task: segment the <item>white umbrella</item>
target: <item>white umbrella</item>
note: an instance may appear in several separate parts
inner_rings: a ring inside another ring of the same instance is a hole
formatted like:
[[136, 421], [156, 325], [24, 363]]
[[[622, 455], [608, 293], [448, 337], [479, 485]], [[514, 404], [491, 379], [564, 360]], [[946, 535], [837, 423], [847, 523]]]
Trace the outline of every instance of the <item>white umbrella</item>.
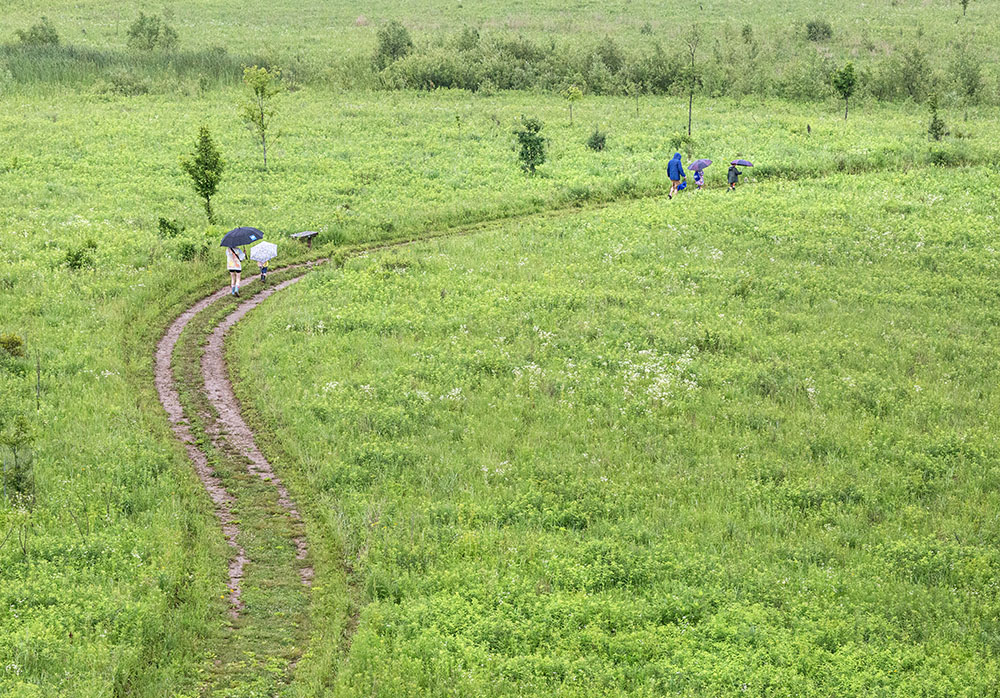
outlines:
[[263, 263], [265, 263], [277, 256], [277, 248], [276, 244], [265, 242], [261, 242], [250, 249], [250, 259]]

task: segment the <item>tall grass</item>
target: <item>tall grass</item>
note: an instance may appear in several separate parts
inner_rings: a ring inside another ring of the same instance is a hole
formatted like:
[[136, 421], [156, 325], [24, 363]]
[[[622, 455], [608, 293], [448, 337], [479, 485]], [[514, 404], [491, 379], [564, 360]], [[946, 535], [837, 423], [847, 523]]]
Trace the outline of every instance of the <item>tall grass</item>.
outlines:
[[155, 51], [143, 52], [69, 45], [41, 46], [24, 46], [16, 44], [0, 45], [0, 73], [5, 66], [10, 75], [7, 79], [24, 86], [39, 84], [78, 88], [109, 81], [119, 74], [126, 73], [155, 84], [168, 79], [193, 80], [205, 86], [230, 86], [240, 83], [243, 65], [270, 65], [269, 59], [255, 54], [232, 54], [224, 47], [216, 47], [170, 52]]

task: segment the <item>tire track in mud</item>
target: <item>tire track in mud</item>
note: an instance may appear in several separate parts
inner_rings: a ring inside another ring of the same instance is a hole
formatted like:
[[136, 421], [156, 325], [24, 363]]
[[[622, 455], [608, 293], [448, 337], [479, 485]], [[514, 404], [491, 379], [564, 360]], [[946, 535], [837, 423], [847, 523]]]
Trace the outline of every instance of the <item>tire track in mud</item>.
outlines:
[[[209, 336], [201, 362], [201, 370], [204, 383], [204, 392], [219, 418], [209, 429], [213, 436], [222, 438], [248, 461], [247, 470], [273, 486], [277, 492], [279, 504], [290, 518], [295, 532], [293, 540], [296, 550], [296, 559], [303, 561], [307, 559], [308, 549], [304, 531], [304, 523], [287, 489], [256, 444], [253, 433], [243, 419], [229, 379], [224, 353], [225, 334], [252, 309], [256, 307], [273, 294], [303, 279], [304, 273], [259, 292], [240, 304], [215, 327]], [[315, 572], [311, 566], [303, 566], [298, 570], [304, 585], [310, 586]]]
[[[230, 295], [226, 287], [199, 300], [184, 311], [170, 324], [157, 345], [154, 357], [154, 383], [175, 437], [182, 443], [199, 479], [213, 504], [215, 516], [219, 520], [225, 540], [233, 551], [228, 566], [228, 580], [230, 615], [235, 621], [244, 607], [241, 597], [244, 568], [250, 560], [238, 539], [241, 529], [233, 510], [236, 498], [215, 474], [209, 462], [208, 454], [200, 448], [191, 428], [192, 422], [184, 410], [173, 370], [173, 357], [182, 333], [196, 316]], [[222, 348], [224, 333], [251, 309], [275, 292], [303, 278], [303, 274], [275, 285], [247, 299], [223, 320], [210, 337], [210, 349], [214, 344], [212, 361], [207, 360], [208, 350], [202, 359], [203, 392], [219, 415], [221, 422], [206, 415], [200, 415], [206, 422], [206, 430], [217, 445], [219, 438], [231, 431], [234, 438], [228, 442], [251, 461], [251, 471], [277, 486], [280, 506], [291, 514], [297, 534], [294, 540], [297, 560], [305, 560], [308, 551], [301, 518], [285, 487], [274, 475], [271, 467], [254, 443], [252, 435], [241, 416], [228, 379]], [[274, 273], [298, 269], [308, 269], [328, 262], [327, 257], [316, 260], [275, 269]], [[312, 584], [312, 568], [303, 568], [300, 574], [305, 585]], [[257, 280], [252, 277], [244, 281], [243, 287], [253, 286]], [[211, 378], [212, 389], [207, 389]]]
[[235, 498], [226, 489], [209, 464], [207, 454], [199, 448], [191, 430], [191, 424], [184, 413], [172, 368], [173, 352], [184, 329], [195, 316], [229, 294], [223, 289], [202, 299], [187, 309], [170, 324], [158, 344], [155, 352], [154, 383], [161, 402], [166, 412], [174, 435], [182, 443], [198, 477], [214, 506], [214, 512], [221, 525], [224, 538], [233, 551], [228, 567], [228, 579], [230, 614], [233, 619], [237, 618], [243, 606], [241, 599], [241, 583], [245, 565], [248, 560], [245, 550], [237, 540], [240, 530], [232, 511]]

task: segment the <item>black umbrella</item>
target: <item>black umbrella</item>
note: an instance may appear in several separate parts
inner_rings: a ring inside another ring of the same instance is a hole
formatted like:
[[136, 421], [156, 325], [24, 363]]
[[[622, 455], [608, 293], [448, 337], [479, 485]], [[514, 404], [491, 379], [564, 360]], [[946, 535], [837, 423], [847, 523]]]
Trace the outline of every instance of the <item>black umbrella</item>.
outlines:
[[252, 227], [240, 227], [229, 231], [222, 239], [220, 246], [227, 247], [237, 247], [249, 244], [256, 241], [262, 240], [264, 236], [260, 230]]

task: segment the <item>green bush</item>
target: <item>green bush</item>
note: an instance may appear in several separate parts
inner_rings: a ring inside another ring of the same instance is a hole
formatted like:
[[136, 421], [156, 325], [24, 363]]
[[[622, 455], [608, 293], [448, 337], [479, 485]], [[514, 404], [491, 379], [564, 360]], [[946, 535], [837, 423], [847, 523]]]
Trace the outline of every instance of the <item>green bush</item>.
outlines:
[[141, 12], [139, 16], [129, 28], [127, 35], [127, 46], [131, 49], [143, 51], [151, 51], [158, 48], [164, 50], [171, 50], [176, 47], [178, 36], [176, 30], [167, 23], [165, 19], [155, 15], [146, 15]]
[[473, 91], [477, 89], [480, 81], [474, 65], [463, 59], [461, 55], [444, 49], [440, 49], [424, 54], [413, 54], [393, 62], [384, 72], [382, 78], [386, 86], [397, 89], [415, 89], [432, 90], [438, 88], [459, 88]]
[[944, 136], [948, 135], [948, 131], [945, 123], [938, 113], [938, 104], [936, 96], [932, 96], [929, 103], [931, 118], [928, 128], [928, 135], [930, 139], [937, 141], [941, 141]]
[[150, 93], [150, 86], [147, 80], [142, 77], [132, 70], [122, 69], [111, 72], [108, 77], [109, 82], [106, 88], [107, 92], [121, 96], [130, 97], [144, 95]]
[[16, 334], [10, 333], [0, 333], [0, 352], [3, 352], [9, 356], [17, 358], [21, 358], [25, 356], [24, 342], [23, 338]]
[[20, 43], [26, 46], [49, 46], [58, 45], [60, 40], [57, 31], [54, 26], [46, 16], [42, 16], [39, 22], [34, 25], [27, 30], [18, 30], [15, 32]]
[[826, 19], [816, 19], [806, 23], [806, 36], [808, 40], [816, 42], [827, 40], [833, 37], [833, 30], [831, 25]]
[[587, 147], [595, 151], [603, 151], [606, 145], [606, 138], [607, 134], [595, 126], [593, 133], [588, 138], [586, 142]]
[[162, 237], [171, 238], [175, 237], [179, 234], [184, 231], [185, 227], [183, 224], [174, 219], [167, 219], [161, 216], [158, 220], [158, 229], [159, 233]]
[[87, 268], [96, 268], [96, 262], [94, 256], [94, 252], [97, 248], [97, 243], [92, 238], [88, 238], [82, 245], [69, 249], [66, 253], [63, 263], [72, 271], [77, 271]]
[[540, 131], [543, 127], [543, 123], [539, 119], [522, 117], [520, 128], [515, 129], [514, 134], [519, 144], [518, 156], [521, 162], [522, 169], [529, 174], [534, 175], [537, 167], [545, 162], [546, 158], [545, 149], [545, 139], [540, 136]]
[[183, 241], [178, 245], [177, 254], [179, 259], [186, 262], [194, 260], [197, 256], [200, 248], [194, 243], [190, 241]]
[[398, 20], [392, 20], [377, 31], [377, 47], [373, 59], [373, 66], [376, 71], [381, 71], [394, 62], [408, 55], [413, 50], [413, 42], [407, 29]]

